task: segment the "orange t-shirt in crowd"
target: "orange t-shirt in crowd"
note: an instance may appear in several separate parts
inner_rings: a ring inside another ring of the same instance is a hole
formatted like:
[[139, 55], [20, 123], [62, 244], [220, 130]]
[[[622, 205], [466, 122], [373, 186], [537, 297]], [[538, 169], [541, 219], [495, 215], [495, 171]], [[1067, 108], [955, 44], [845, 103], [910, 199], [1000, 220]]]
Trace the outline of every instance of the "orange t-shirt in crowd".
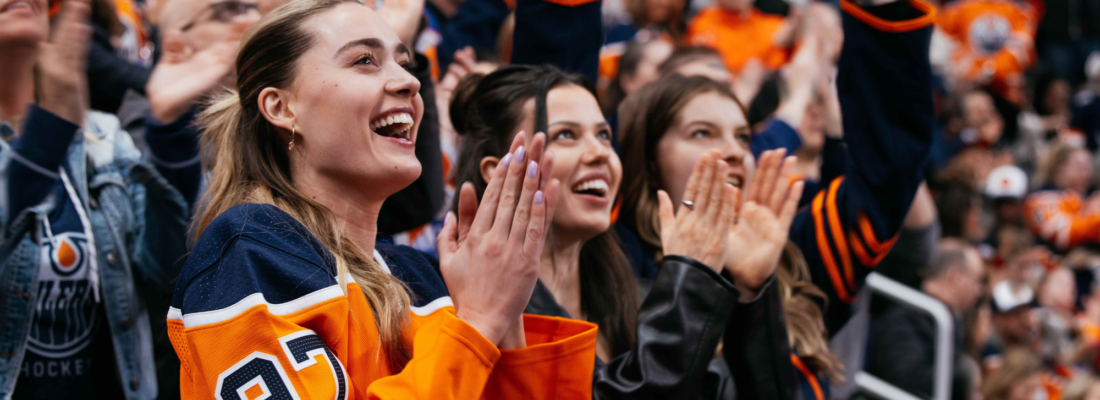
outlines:
[[984, 76], [991, 78], [990, 83], [997, 92], [1010, 101], [1017, 103], [1022, 100], [1023, 73], [1029, 68], [1034, 59], [1033, 50], [1036, 16], [1033, 9], [1029, 4], [1012, 0], [964, 0], [945, 6], [938, 22], [939, 28], [959, 44], [953, 55], [954, 62], [970, 62], [968, 78], [976, 80]]
[[712, 5], [702, 10], [690, 23], [685, 36], [686, 42], [690, 45], [700, 45], [714, 48], [722, 55], [728, 68], [732, 71], [740, 71], [744, 64], [753, 58], [757, 58], [769, 69], [775, 69], [785, 64], [788, 58], [787, 49], [774, 45], [774, 35], [787, 23], [782, 16], [766, 14], [754, 9], [745, 17]]
[[1067, 251], [1081, 243], [1100, 241], [1100, 210], [1089, 205], [1097, 204], [1098, 200], [1091, 198], [1084, 202], [1078, 194], [1068, 191], [1047, 190], [1038, 192], [1031, 195], [1026, 200], [1024, 214], [1027, 225], [1030, 230], [1059, 251]]

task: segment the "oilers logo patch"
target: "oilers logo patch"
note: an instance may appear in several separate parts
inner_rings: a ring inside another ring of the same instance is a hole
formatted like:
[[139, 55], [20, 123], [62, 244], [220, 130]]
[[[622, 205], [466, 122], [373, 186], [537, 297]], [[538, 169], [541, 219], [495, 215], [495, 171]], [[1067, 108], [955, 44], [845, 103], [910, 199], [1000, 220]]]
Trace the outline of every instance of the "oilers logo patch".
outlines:
[[61, 358], [71, 356], [87, 346], [94, 335], [97, 318], [94, 295], [89, 277], [90, 271], [87, 239], [83, 233], [65, 232], [54, 236], [52, 241], [42, 240], [37, 301], [34, 310], [34, 317], [29, 334], [28, 349], [41, 356], [51, 358]]
[[1000, 52], [1010, 38], [1011, 32], [1011, 26], [1008, 20], [1004, 16], [993, 13], [986, 13], [973, 20], [968, 29], [968, 37], [972, 47], [979, 54], [990, 56]]

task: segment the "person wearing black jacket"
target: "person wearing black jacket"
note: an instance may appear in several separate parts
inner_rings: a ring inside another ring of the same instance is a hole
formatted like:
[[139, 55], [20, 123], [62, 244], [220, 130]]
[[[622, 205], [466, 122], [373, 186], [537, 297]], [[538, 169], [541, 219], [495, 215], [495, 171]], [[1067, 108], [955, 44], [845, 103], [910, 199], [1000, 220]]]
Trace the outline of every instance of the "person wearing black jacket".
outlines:
[[[609, 128], [599, 108], [591, 84], [581, 76], [565, 74], [553, 67], [509, 66], [486, 76], [469, 76], [456, 91], [450, 110], [456, 131], [465, 136], [466, 145], [458, 162], [458, 180], [478, 193], [489, 183], [488, 174], [495, 165], [522, 159], [522, 151], [511, 158], [503, 153], [513, 130], [547, 133], [547, 151], [554, 153], [553, 176], [563, 182], [559, 205], [550, 228], [552, 240], [543, 253], [540, 279], [526, 312], [588, 320], [600, 326], [593, 395], [599, 399], [694, 398], [704, 392], [704, 379], [722, 333], [737, 316], [734, 309], [739, 299], [746, 300], [746, 294], [732, 283], [742, 276], [718, 274], [729, 257], [751, 260], [770, 259], [755, 253], [771, 251], [774, 246], [761, 246], [735, 255], [727, 254], [733, 216], [739, 209], [740, 192], [727, 183], [728, 166], [715, 155], [704, 156], [695, 166], [688, 185], [694, 197], [692, 208], [682, 207], [677, 215], [666, 195], [662, 207], [662, 242], [666, 255], [660, 261], [661, 268], [640, 305], [631, 267], [610, 227], [613, 195], [617, 192], [623, 168], [611, 146]], [[789, 223], [800, 193], [788, 187], [790, 168], [781, 168], [780, 153], [766, 154], [766, 173], [773, 183], [750, 190], [749, 198], [762, 197], [767, 185], [776, 191], [768, 197], [783, 198]], [[784, 244], [786, 228], [780, 227], [777, 235], [764, 237]], [[758, 264], [770, 269], [775, 262]]]

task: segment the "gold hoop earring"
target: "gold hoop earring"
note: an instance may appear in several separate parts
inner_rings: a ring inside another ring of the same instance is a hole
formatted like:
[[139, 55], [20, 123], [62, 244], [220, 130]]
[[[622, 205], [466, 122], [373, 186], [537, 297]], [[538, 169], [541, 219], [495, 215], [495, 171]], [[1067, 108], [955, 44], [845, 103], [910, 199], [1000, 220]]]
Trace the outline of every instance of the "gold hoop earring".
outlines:
[[292, 128], [292, 133], [288, 148], [288, 152], [292, 151], [294, 147], [294, 140], [296, 133], [296, 129], [294, 128]]

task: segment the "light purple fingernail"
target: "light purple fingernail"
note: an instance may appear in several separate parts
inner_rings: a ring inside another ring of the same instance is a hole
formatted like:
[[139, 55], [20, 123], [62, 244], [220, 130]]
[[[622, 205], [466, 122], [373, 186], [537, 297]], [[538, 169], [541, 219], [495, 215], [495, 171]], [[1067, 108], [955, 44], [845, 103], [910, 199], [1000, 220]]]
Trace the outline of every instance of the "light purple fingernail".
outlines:
[[509, 167], [513, 157], [512, 153], [507, 153], [502, 160], [503, 168], [506, 169]]
[[531, 161], [528, 168], [527, 174], [529, 178], [533, 178], [537, 175], [538, 165], [536, 161]]
[[517, 150], [515, 154], [515, 161], [518, 162], [523, 162], [525, 155], [525, 148], [524, 146], [520, 146]]
[[444, 224], [445, 225], [447, 225], [450, 221], [451, 217], [451, 213], [449, 212], [445, 215]]
[[541, 205], [543, 202], [543, 192], [540, 190], [535, 193], [534, 200], [534, 204], [537, 205]]

